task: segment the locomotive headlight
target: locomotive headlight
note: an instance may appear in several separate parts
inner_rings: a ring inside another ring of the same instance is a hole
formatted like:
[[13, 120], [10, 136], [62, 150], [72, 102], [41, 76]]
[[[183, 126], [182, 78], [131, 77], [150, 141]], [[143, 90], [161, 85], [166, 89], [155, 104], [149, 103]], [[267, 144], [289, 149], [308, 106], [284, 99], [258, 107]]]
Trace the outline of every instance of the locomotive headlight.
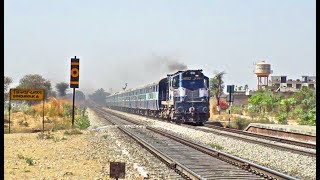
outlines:
[[182, 108], [184, 107], [180, 106], [177, 108], [177, 112], [180, 113], [182, 113], [184, 109]]
[[207, 113], [208, 112], [208, 108], [207, 107], [203, 107], [202, 109], [203, 113]]
[[194, 107], [190, 107], [189, 110], [190, 112], [194, 112], [195, 110], [195, 108]]

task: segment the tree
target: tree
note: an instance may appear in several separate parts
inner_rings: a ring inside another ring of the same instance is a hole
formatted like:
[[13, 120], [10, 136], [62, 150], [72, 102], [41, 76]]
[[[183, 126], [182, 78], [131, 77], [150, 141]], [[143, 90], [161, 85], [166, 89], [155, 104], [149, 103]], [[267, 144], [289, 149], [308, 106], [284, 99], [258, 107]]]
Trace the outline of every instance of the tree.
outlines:
[[[85, 101], [85, 95], [82, 91], [78, 90], [76, 90], [75, 93], [75, 100], [76, 102], [80, 102]], [[73, 94], [72, 93], [68, 93], [66, 96], [67, 98], [72, 100], [73, 98]]]
[[272, 112], [277, 105], [278, 100], [279, 102], [280, 97], [272, 93], [271, 91], [267, 90], [260, 90], [258, 91], [248, 99], [249, 104], [254, 107], [251, 108], [256, 109], [261, 113], [268, 112]]
[[244, 90], [247, 91], [248, 90], [248, 86], [247, 83], [244, 87]]
[[294, 110], [294, 114], [299, 120], [299, 124], [306, 125], [316, 125], [316, 91], [313, 89], [307, 87], [303, 87], [300, 91], [294, 94], [293, 97], [296, 101], [296, 105]]
[[101, 89], [96, 90], [93, 94], [89, 95], [89, 98], [98, 104], [103, 105], [105, 105], [106, 98], [109, 94], [110, 96], [110, 93], [106, 92], [105, 91], [103, 88], [99, 88]]
[[[47, 99], [53, 94], [51, 86], [51, 82], [48, 80], [44, 78], [40, 75], [36, 74], [28, 74], [30, 75], [25, 75], [21, 80], [20, 78], [19, 84], [17, 87], [17, 88], [21, 88], [23, 89], [27, 88], [38, 89], [44, 89], [45, 91], [45, 99]], [[28, 101], [29, 106], [30, 105], [33, 104], [38, 101]]]
[[64, 82], [59, 82], [61, 83], [57, 83], [55, 87], [56, 87], [57, 90], [60, 97], [62, 97], [66, 96], [66, 91], [69, 86], [69, 84]]
[[223, 92], [224, 87], [223, 83], [223, 75], [226, 74], [223, 70], [222, 72], [215, 73], [214, 77], [212, 78], [210, 78], [210, 94], [214, 95], [217, 101], [217, 109], [220, 116], [220, 98]]
[[5, 76], [4, 77], [4, 101], [8, 100], [9, 98], [9, 94], [8, 89], [10, 85], [13, 81], [11, 77]]

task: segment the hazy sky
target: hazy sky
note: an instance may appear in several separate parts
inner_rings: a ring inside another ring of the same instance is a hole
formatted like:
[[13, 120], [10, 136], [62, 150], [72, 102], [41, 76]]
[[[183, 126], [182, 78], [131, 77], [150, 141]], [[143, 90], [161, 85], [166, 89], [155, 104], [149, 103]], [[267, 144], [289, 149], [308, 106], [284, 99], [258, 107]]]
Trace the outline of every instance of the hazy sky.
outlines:
[[127, 82], [129, 88], [150, 83], [166, 76], [169, 71], [166, 65], [175, 62], [187, 65], [189, 69], [203, 69], [207, 76], [212, 77], [214, 71], [226, 71], [225, 84], [243, 85], [248, 84], [250, 89], [256, 88], [256, 79], [253, 73], [254, 68], [253, 63], [264, 59], [271, 64], [274, 75], [287, 75], [294, 80], [302, 75], [315, 75], [316, 69], [316, 0], [178, 0], [82, 0], [30, 0], [26, 1], [16, 0], [4, 0], [4, 74], [13, 77], [14, 81], [13, 85], [17, 85], [20, 78], [27, 74], [40, 74], [53, 82], [53, 86], [58, 82], [64, 81], [69, 83], [70, 75], [70, 58], [76, 56], [80, 58], [80, 90], [90, 92], [99, 88], [118, 90]]

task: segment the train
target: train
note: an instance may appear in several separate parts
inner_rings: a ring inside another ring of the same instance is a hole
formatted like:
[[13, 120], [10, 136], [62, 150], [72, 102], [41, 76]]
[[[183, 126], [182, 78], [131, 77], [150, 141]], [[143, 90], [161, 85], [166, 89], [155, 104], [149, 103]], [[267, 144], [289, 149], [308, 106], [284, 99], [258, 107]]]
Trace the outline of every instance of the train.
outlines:
[[209, 78], [203, 74], [202, 69], [192, 70], [177, 71], [176, 73], [170, 74], [158, 81], [144, 86], [115, 93], [106, 97], [106, 107], [117, 110], [164, 119], [178, 123], [189, 123], [198, 125], [202, 125], [208, 120], [210, 112], [209, 111]]

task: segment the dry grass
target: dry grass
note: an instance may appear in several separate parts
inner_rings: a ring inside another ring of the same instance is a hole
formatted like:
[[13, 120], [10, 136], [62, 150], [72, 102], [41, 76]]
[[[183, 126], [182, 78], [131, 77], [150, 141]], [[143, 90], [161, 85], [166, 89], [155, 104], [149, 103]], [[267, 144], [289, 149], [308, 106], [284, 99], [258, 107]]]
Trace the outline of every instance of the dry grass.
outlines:
[[[72, 112], [72, 101], [65, 99], [60, 99], [50, 98], [45, 104], [44, 127], [45, 131], [51, 131], [69, 129], [71, 126], [71, 119], [70, 115]], [[43, 129], [43, 104], [39, 103], [30, 107], [27, 106], [19, 109], [19, 112], [12, 111], [11, 116], [11, 133], [27, 133], [38, 132]], [[8, 133], [9, 128], [8, 127], [9, 124], [6, 112], [4, 117], [5, 121], [4, 128], [5, 133]], [[75, 115], [77, 118], [80, 114], [79, 110], [76, 109]]]

